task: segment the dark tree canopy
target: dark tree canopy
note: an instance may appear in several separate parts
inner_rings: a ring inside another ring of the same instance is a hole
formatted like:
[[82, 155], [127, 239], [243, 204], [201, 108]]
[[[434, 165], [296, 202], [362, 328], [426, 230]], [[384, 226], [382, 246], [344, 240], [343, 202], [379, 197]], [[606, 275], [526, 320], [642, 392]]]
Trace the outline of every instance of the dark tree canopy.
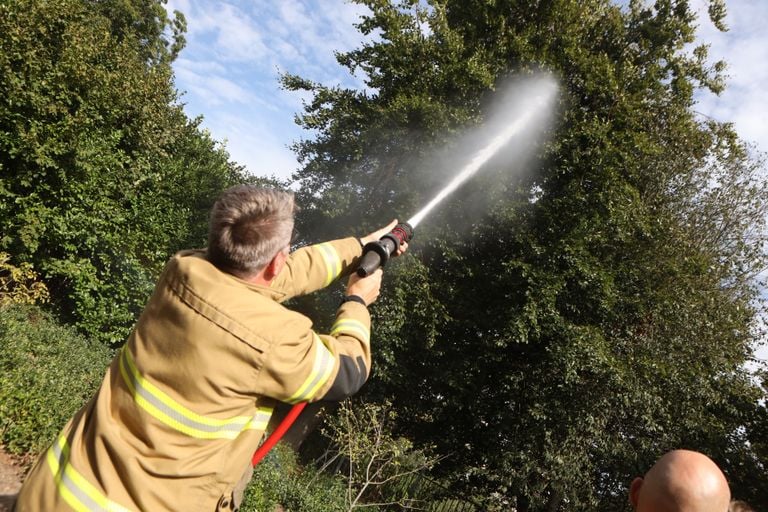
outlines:
[[[401, 431], [424, 445], [434, 444], [447, 457], [439, 468], [454, 486], [501, 510], [619, 510], [626, 506], [627, 484], [667, 450], [684, 446], [710, 454], [727, 471], [735, 496], [757, 503], [768, 502], [767, 486], [759, 484], [766, 470], [764, 389], [744, 369], [758, 338], [759, 306], [754, 278], [765, 266], [764, 224], [766, 216], [764, 161], [740, 142], [729, 125], [702, 119], [693, 112], [695, 90], [722, 91], [724, 63], [709, 64], [705, 46], [685, 50], [694, 41], [696, 17], [685, 0], [632, 1], [625, 9], [607, 0], [435, 0], [431, 2], [367, 0], [371, 12], [359, 25], [361, 33], [376, 35], [359, 49], [338, 56], [339, 64], [366, 75], [367, 91], [323, 86], [289, 74], [282, 79], [286, 88], [314, 93], [297, 122], [317, 134], [295, 145], [304, 165], [297, 174], [303, 203], [302, 232], [343, 231], [364, 222], [414, 211], [427, 200], [419, 167], [426, 155], [456, 139], [463, 129], [483, 123], [495, 93], [508, 78], [546, 70], [560, 77], [561, 99], [558, 123], [524, 177], [497, 171], [468, 185], [417, 231], [411, 256], [388, 269], [389, 285], [375, 311], [376, 371], [368, 396], [393, 400], [398, 407]], [[469, 236], [457, 229], [478, 193], [492, 189], [485, 214], [474, 221]], [[723, 2], [712, 1], [709, 15], [723, 29]]]

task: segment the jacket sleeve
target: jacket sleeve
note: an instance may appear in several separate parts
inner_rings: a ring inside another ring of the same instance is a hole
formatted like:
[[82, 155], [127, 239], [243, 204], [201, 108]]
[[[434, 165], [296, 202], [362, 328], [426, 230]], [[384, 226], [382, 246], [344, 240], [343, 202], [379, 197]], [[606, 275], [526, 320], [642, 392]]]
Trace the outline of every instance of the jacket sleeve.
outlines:
[[294, 329], [288, 328], [282, 342], [272, 348], [259, 374], [257, 387], [260, 393], [284, 402], [295, 403], [306, 401], [329, 400], [341, 400], [356, 393], [369, 377], [371, 363], [370, 342], [370, 317], [366, 307], [356, 302], [346, 302], [339, 308], [330, 333], [322, 335], [308, 329], [294, 337], [287, 334]]
[[348, 274], [354, 267], [362, 250], [358, 239], [352, 237], [304, 247], [293, 252], [288, 259], [285, 267], [272, 283], [271, 288], [284, 294], [283, 301], [293, 297], [311, 293], [327, 286], [340, 276]]
[[350, 273], [355, 266], [362, 251], [358, 238], [351, 237], [303, 247], [291, 253], [283, 269], [269, 287], [286, 295], [283, 300], [301, 295], [305, 295], [326, 287], [339, 277]]

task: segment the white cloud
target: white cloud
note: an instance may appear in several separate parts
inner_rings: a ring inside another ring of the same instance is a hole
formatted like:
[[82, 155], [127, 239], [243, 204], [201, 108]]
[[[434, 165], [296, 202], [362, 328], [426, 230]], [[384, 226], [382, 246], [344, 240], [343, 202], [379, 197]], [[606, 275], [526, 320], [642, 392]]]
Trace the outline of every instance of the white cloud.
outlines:
[[[236, 7], [224, 4], [221, 8], [209, 11], [216, 21], [217, 39], [217, 50], [223, 58], [238, 61], [250, 61], [262, 59], [269, 51], [263, 40], [262, 34], [253, 19], [245, 12]], [[212, 7], [217, 4], [207, 4]]]
[[[367, 9], [357, 4], [344, 3], [339, 0], [321, 0], [313, 2], [281, 2], [268, 23], [272, 35], [275, 39], [274, 47], [280, 52], [278, 56], [280, 69], [290, 72], [300, 71], [308, 78], [325, 83], [333, 80], [339, 67], [334, 55], [334, 51], [346, 51], [359, 46], [363, 36], [352, 26]], [[356, 86], [358, 81], [344, 74], [344, 79], [338, 83]]]
[[699, 30], [698, 34], [700, 42], [710, 44], [709, 55], [711, 63], [723, 59], [727, 64], [727, 88], [719, 97], [709, 94], [698, 95], [697, 110], [720, 121], [733, 122], [738, 133], [745, 141], [756, 144], [761, 151], [768, 151], [768, 127], [763, 121], [768, 115], [768, 104], [764, 101], [765, 93], [765, 85], [768, 80], [768, 37], [764, 30], [768, 22], [768, 3], [763, 0], [741, 0], [728, 3], [728, 13], [726, 17], [726, 24], [729, 28], [728, 32], [722, 33], [709, 21], [706, 8], [708, 0], [694, 0], [691, 7], [699, 13]]
[[174, 63], [174, 70], [178, 73], [180, 70], [198, 75], [216, 74], [221, 75], [227, 73], [227, 68], [217, 61], [207, 60], [193, 60], [185, 57], [183, 53]]
[[258, 120], [252, 120], [249, 116], [220, 111], [205, 119], [203, 125], [213, 133], [227, 132], [227, 136], [224, 141], [232, 159], [238, 163], [243, 165], [253, 174], [260, 176], [275, 175], [286, 179], [298, 166], [295, 156], [288, 148], [280, 133], [274, 131], [271, 120], [264, 117]]
[[204, 124], [216, 140], [224, 140], [234, 160], [244, 164], [253, 172], [259, 173], [274, 169], [286, 178], [298, 165], [287, 146], [304, 134], [294, 123], [294, 115], [302, 110], [302, 100], [309, 98], [306, 94], [283, 91], [279, 88], [278, 77], [280, 72], [291, 72], [318, 82], [356, 87], [364, 86], [359, 78], [349, 76], [336, 62], [333, 52], [349, 50], [359, 45], [362, 37], [353, 26], [368, 8], [340, 0], [235, 0], [221, 1], [187, 0], [169, 0], [167, 9], [182, 11], [188, 20], [187, 45], [174, 65], [177, 88], [187, 93], [181, 99], [189, 116], [204, 115]]
[[299, 36], [303, 34], [315, 32], [317, 28], [312, 22], [309, 17], [305, 6], [300, 2], [279, 2], [278, 9], [278, 15], [286, 27], [290, 27], [291, 32]]
[[176, 71], [177, 82], [185, 86], [179, 88], [193, 94], [209, 107], [219, 107], [229, 103], [249, 104], [260, 101], [253, 93], [231, 80], [224, 77], [210, 73], [200, 73], [200, 68], [196, 68], [193, 62], [191, 66], [177, 66]]
[[262, 34], [256, 21], [245, 11], [234, 5], [222, 2], [204, 2], [192, 0], [186, 0], [180, 8], [187, 18], [188, 34], [188, 39], [206, 39], [209, 43], [206, 50], [213, 53], [220, 59], [227, 61], [253, 61], [261, 59], [268, 53], [268, 49], [263, 40]]

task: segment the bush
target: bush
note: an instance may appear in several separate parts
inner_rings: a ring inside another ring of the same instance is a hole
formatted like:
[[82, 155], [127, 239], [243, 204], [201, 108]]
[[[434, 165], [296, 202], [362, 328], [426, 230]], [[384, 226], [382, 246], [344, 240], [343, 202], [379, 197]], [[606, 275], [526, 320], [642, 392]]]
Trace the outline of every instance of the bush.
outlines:
[[408, 509], [447, 512], [472, 512], [480, 509], [470, 502], [450, 494], [447, 487], [429, 477], [429, 471], [438, 461], [429, 449], [413, 447], [409, 440], [395, 434], [391, 429], [395, 413], [390, 403], [377, 404], [358, 400], [348, 400], [340, 403], [337, 412], [326, 417], [319, 442], [325, 449], [314, 461], [302, 466], [293, 450], [287, 445], [278, 444], [257, 467], [244, 498], [242, 512], [271, 512], [281, 510], [297, 512], [366, 510], [370, 512]]
[[323, 457], [325, 469], [335, 465], [343, 469], [339, 474], [344, 479], [347, 489], [347, 509], [369, 508], [373, 502], [388, 510], [415, 509], [423, 507], [434, 496], [423, 483], [423, 478], [438, 461], [428, 448], [415, 448], [410, 440], [395, 433], [392, 428], [397, 415], [390, 402], [380, 404], [358, 400], [342, 401], [336, 414], [328, 418], [323, 433], [331, 444]]
[[329, 475], [320, 473], [311, 466], [303, 467], [298, 463], [296, 454], [289, 446], [279, 443], [262, 461], [255, 469], [254, 475], [245, 493], [240, 512], [270, 512], [281, 507], [288, 511], [301, 512], [323, 512], [346, 511], [345, 486], [342, 480]]
[[0, 307], [12, 304], [32, 304], [38, 302], [47, 302], [49, 298], [49, 293], [47, 287], [39, 280], [39, 276], [34, 270], [31, 264], [27, 263], [23, 263], [17, 266], [10, 263], [10, 255], [4, 252], [0, 252]]
[[40, 452], [49, 445], [66, 422], [90, 397], [100, 383], [111, 358], [111, 352], [101, 344], [90, 342], [72, 328], [59, 324], [48, 314], [34, 306], [12, 305], [0, 308], [0, 440], [10, 452], [19, 454]]

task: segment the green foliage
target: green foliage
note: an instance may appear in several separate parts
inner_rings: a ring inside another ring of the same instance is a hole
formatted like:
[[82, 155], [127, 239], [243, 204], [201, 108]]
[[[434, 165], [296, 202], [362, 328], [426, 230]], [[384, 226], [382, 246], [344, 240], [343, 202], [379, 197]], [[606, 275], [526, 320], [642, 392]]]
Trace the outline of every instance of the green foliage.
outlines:
[[[393, 216], [393, 211], [415, 211], [427, 200], [420, 162], [434, 148], [451, 144], [461, 130], [481, 123], [496, 89], [509, 80], [544, 68], [560, 78], [560, 122], [533, 164], [539, 172], [515, 179], [515, 163], [498, 163], [500, 173], [469, 183], [419, 229], [410, 249], [420, 262], [389, 266], [387, 289], [374, 319], [377, 372], [367, 390], [376, 399], [392, 399], [398, 413], [397, 432], [448, 456], [437, 469], [465, 493], [485, 500], [488, 510], [616, 510], [626, 506], [627, 484], [669, 448], [686, 447], [712, 454], [748, 502], [768, 501], [759, 483], [768, 462], [759, 436], [765, 432], [764, 392], [743, 367], [760, 335], [755, 274], [765, 267], [766, 178], [764, 161], [745, 148], [728, 125], [700, 120], [692, 111], [694, 91], [722, 91], [724, 63], [708, 64], [706, 46], [685, 51], [694, 40], [695, 15], [685, 0], [633, 1], [624, 9], [609, 1], [437, 0], [429, 2], [367, 0], [371, 12], [358, 27], [380, 37], [337, 58], [344, 67], [366, 73], [367, 92], [325, 86], [287, 75], [284, 86], [314, 93], [298, 122], [318, 134], [295, 145], [304, 165], [300, 173], [303, 232], [321, 233]], [[483, 217], [472, 221], [469, 236], [459, 229], [480, 196], [490, 190], [495, 195]], [[709, 14], [717, 24], [723, 20], [723, 2], [712, 0]]]
[[4, 447], [15, 454], [37, 453], [46, 448], [76, 411], [88, 400], [100, 383], [112, 355], [103, 345], [88, 341], [71, 327], [62, 326], [50, 316], [36, 307], [14, 305], [0, 308], [0, 438]]
[[[185, 244], [203, 245], [208, 208], [222, 189], [244, 179], [242, 169], [230, 162], [226, 151], [184, 115], [172, 82], [171, 60], [183, 45], [183, 17], [168, 18], [160, 0], [139, 0], [96, 2], [82, 0], [24, 1], [0, 3], [0, 246], [18, 262], [32, 264], [51, 291], [57, 310], [88, 334], [113, 344], [121, 342], [152, 288], [155, 277], [171, 253]], [[176, 33], [170, 41], [166, 34]]]
[[6, 253], [0, 252], [0, 308], [13, 304], [33, 304], [37, 302], [46, 302], [49, 297], [48, 291], [44, 284], [38, 280], [38, 276], [30, 264], [23, 264], [18, 267], [10, 263], [10, 256]]
[[[129, 38], [137, 39], [141, 53], [143, 59], [154, 64], [168, 63], [176, 58], [185, 45], [186, 20], [182, 13], [175, 11], [173, 19], [169, 18], [163, 6], [168, 0], [85, 0], [86, 7], [97, 11], [103, 16], [110, 20], [110, 32], [119, 41]], [[167, 38], [167, 33], [172, 34], [171, 40]]]
[[345, 491], [342, 479], [317, 472], [312, 466], [302, 467], [297, 461], [296, 455], [290, 447], [279, 443], [256, 467], [251, 482], [246, 490], [240, 510], [244, 512], [271, 511], [280, 506], [285, 510], [307, 512], [323, 512], [346, 511], [345, 502]]

